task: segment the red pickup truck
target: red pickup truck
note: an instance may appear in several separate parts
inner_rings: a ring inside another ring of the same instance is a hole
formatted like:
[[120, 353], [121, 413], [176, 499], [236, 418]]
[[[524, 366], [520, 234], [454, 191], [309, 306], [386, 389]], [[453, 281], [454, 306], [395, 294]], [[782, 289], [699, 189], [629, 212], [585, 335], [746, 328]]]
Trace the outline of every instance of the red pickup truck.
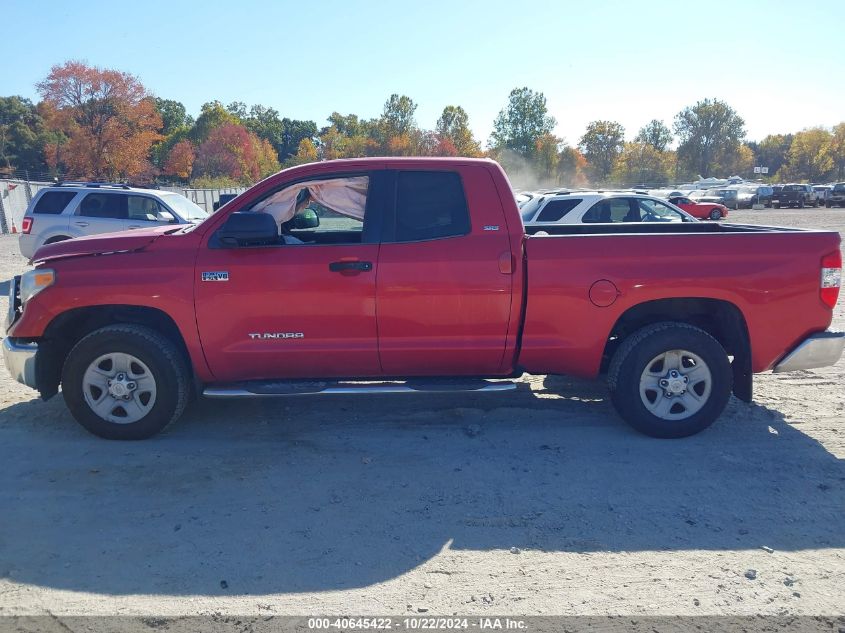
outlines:
[[745, 402], [752, 399], [752, 373], [812, 368], [836, 363], [842, 353], [845, 334], [828, 331], [840, 287], [841, 259], [838, 233], [710, 223], [640, 223], [543, 226], [541, 236], [523, 226], [510, 184], [501, 168], [491, 160], [366, 158], [310, 164], [285, 170], [255, 185], [198, 226], [157, 228], [76, 239], [42, 247], [34, 256], [35, 269], [11, 281], [4, 355], [7, 367], [18, 380], [49, 398], [61, 389], [71, 413], [89, 431], [106, 438], [137, 439], [153, 435], [178, 418], [192, 397], [254, 397], [308, 394], [459, 391], [498, 391], [516, 387], [509, 379], [526, 372], [595, 378], [606, 372], [611, 398], [621, 416], [637, 429], [655, 437], [683, 437], [703, 430], [719, 416], [732, 392]]

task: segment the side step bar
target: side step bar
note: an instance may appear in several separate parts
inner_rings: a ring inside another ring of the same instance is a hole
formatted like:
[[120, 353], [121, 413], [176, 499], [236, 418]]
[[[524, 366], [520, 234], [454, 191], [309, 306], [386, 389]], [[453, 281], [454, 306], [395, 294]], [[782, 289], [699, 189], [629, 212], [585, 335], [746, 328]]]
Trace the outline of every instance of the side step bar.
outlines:
[[207, 386], [202, 393], [209, 398], [241, 398], [306, 395], [354, 395], [391, 394], [402, 393], [407, 394], [485, 392], [502, 392], [516, 389], [517, 385], [511, 381], [463, 380], [457, 379], [438, 381], [393, 381], [371, 382], [334, 381], [318, 382], [292, 381], [255, 381], [224, 385]]

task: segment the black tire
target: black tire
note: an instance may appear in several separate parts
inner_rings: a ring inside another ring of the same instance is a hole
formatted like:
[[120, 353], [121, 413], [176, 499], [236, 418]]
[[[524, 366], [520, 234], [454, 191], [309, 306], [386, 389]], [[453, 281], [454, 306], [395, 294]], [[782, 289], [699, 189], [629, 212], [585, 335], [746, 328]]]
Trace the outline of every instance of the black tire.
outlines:
[[722, 215], [722, 212], [718, 209], [715, 208], [710, 211], [709, 215], [709, 219], [715, 221], [721, 219]]
[[[658, 438], [681, 438], [696, 434], [710, 426], [724, 410], [730, 396], [732, 385], [732, 373], [727, 354], [719, 342], [703, 330], [685, 323], [673, 322], [662, 322], [639, 329], [627, 337], [620, 346], [611, 360], [607, 377], [612, 401], [619, 415], [634, 428], [644, 434]], [[669, 420], [659, 417], [648, 410], [640, 393], [640, 379], [649, 364], [658, 356], [671, 350], [685, 350], [698, 356], [706, 365], [710, 372], [710, 392], [700, 409], [685, 419]]]
[[780, 209], [780, 204], [778, 203], [773, 203], [773, 205], [772, 205], [774, 209]]
[[832, 206], [830, 202], [825, 202], [825, 208], [831, 208], [831, 206]]
[[[62, 368], [62, 391], [65, 402], [75, 419], [90, 432], [105, 439], [128, 440], [146, 439], [158, 433], [180, 417], [189, 399], [190, 387], [190, 377], [186, 361], [173, 342], [151, 328], [129, 324], [105, 326], [83, 337], [71, 350]], [[147, 414], [136, 422], [123, 424], [108, 421], [95, 413], [86, 401], [83, 391], [83, 376], [93, 361], [106, 353], [125, 353], [134, 356], [146, 365], [155, 381], [156, 392], [154, 404]]]
[[797, 208], [801, 209], [805, 208], [805, 202], [803, 198], [798, 202], [797, 207]]

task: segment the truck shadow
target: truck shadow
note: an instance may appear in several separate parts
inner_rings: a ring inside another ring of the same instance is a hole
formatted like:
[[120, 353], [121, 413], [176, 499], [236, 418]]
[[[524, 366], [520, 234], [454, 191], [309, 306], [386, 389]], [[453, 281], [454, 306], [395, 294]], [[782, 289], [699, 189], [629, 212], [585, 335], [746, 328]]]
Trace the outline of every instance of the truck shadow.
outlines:
[[452, 574], [450, 551], [519, 549], [558, 552], [772, 549], [791, 551], [845, 546], [845, 465], [814, 439], [769, 408], [732, 401], [722, 419], [705, 433], [681, 441], [658, 441], [635, 434], [613, 414], [603, 385], [556, 377], [532, 379], [532, 388], [505, 395], [307, 399], [198, 403], [180, 423], [160, 437], [140, 443], [108, 442], [89, 436], [73, 422], [59, 398], [47, 403], [29, 401], [0, 410], [0, 496], [0, 577], [44, 587], [107, 594], [224, 595], [339, 590], [388, 581], [424, 564]]

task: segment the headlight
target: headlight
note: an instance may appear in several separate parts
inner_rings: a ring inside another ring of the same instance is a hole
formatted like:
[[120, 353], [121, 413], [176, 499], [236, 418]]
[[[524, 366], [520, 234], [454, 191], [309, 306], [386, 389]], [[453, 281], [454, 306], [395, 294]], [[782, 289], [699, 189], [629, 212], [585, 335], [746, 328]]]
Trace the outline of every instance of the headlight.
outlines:
[[21, 276], [20, 289], [20, 298], [22, 304], [26, 302], [44, 289], [54, 284], [55, 280], [55, 271], [51, 269], [36, 269], [25, 273]]

